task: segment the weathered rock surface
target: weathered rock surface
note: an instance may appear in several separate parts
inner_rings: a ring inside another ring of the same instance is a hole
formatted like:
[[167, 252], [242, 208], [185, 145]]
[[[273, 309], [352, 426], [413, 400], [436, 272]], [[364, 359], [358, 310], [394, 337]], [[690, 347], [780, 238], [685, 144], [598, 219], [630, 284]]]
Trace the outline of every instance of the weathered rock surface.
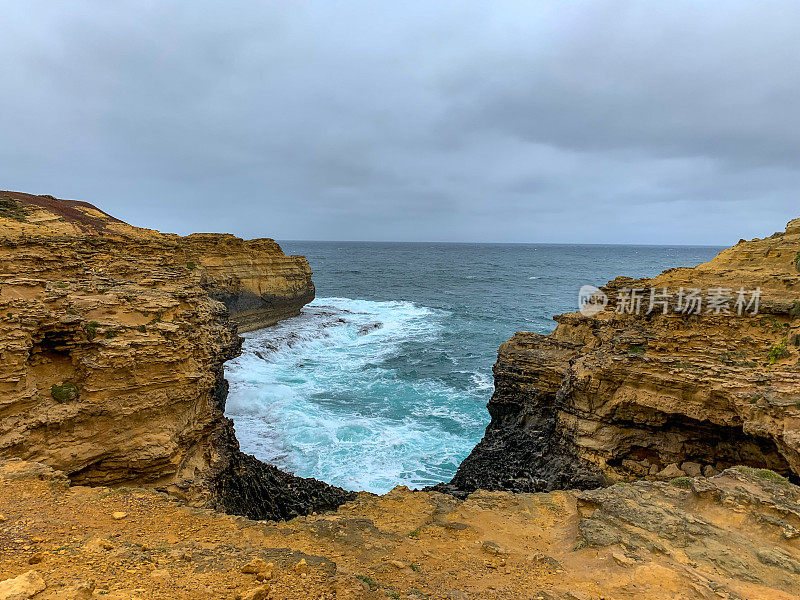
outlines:
[[[611, 301], [607, 309], [592, 317], [573, 312], [556, 317], [557, 327], [549, 336], [520, 331], [500, 348], [495, 368], [495, 392], [488, 405], [492, 420], [482, 441], [462, 464], [452, 482], [439, 489], [464, 494], [479, 488], [524, 491], [595, 487], [617, 480], [711, 474], [737, 464], [768, 468], [796, 479], [800, 471], [800, 236], [797, 219], [783, 232], [761, 240], [743, 241], [699, 267], [671, 269], [650, 280], [615, 279], [605, 289]], [[675, 298], [666, 315], [660, 306], [650, 314], [618, 314], [615, 309], [622, 288], [645, 290], [644, 307], [648, 306], [650, 287], [678, 294], [679, 288], [728, 288], [733, 296], [728, 314], [679, 314], [673, 311]], [[734, 307], [738, 289], [762, 291], [759, 315], [738, 314]]]
[[[213, 600], [269, 596], [276, 599], [531, 600], [669, 599], [792, 600], [800, 587], [800, 489], [768, 471], [730, 469], [713, 478], [682, 478], [673, 482], [638, 481], [590, 491], [525, 494], [478, 491], [461, 501], [449, 495], [396, 488], [382, 497], [362, 494], [333, 513], [301, 517], [285, 522], [256, 522], [188, 507], [152, 490], [67, 486], [65, 476], [40, 465], [14, 461], [0, 464], [0, 510], [8, 519], [0, 524], [0, 582], [30, 571], [29, 558], [43, 556], [36, 568], [47, 587], [35, 596], [36, 600], [75, 598]], [[115, 512], [127, 513], [127, 519], [113, 520]]]
[[273, 240], [241, 240], [230, 235], [200, 234], [184, 237], [133, 227], [109, 216], [90, 204], [0, 191], [0, 457], [41, 461], [66, 473], [74, 483], [97, 485], [146, 485], [166, 490], [199, 504], [211, 504], [254, 517], [287, 516], [336, 506], [351, 495], [316, 481], [293, 478], [240, 453], [231, 422], [223, 416], [227, 390], [222, 364], [240, 352], [238, 329], [256, 328], [299, 311], [314, 296], [308, 265], [303, 257], [286, 257]]

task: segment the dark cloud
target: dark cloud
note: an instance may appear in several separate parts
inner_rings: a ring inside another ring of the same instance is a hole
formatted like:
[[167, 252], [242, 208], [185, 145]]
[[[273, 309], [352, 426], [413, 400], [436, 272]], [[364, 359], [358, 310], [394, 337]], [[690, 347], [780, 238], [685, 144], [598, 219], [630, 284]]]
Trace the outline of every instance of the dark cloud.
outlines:
[[800, 212], [800, 37], [796, 35], [800, 6], [794, 2], [397, 2], [130, 2], [34, 0], [2, 6], [0, 125], [0, 187], [88, 200], [133, 223], [175, 231], [228, 230], [247, 236], [324, 239], [725, 243], [774, 231]]

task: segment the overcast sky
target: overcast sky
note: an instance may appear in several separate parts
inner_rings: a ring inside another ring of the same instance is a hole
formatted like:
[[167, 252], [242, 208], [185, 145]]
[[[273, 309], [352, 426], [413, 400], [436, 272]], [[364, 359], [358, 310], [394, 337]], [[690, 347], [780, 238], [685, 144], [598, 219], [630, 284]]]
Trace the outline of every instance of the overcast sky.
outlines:
[[766, 236], [800, 214], [800, 3], [760, 1], [503, 2], [435, 1], [137, 1], [0, 0], [0, 188], [89, 201], [133, 224], [177, 232], [228, 231], [245, 236], [296, 239], [730, 244], [742, 237]]

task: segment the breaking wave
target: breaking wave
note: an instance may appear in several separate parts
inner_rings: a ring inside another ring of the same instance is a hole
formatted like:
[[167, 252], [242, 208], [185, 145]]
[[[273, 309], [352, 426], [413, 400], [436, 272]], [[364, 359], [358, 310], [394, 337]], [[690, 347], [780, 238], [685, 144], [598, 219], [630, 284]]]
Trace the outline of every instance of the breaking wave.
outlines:
[[242, 355], [226, 364], [226, 375], [231, 385], [226, 414], [234, 420], [242, 450], [297, 475], [316, 478], [350, 489], [382, 493], [399, 484], [420, 487], [448, 480], [482, 434], [487, 419], [485, 404], [493, 384], [490, 375], [458, 368], [459, 357], [442, 350], [441, 336], [448, 326], [449, 312], [400, 301], [371, 301], [337, 297], [316, 299], [301, 315], [264, 330], [246, 334]]

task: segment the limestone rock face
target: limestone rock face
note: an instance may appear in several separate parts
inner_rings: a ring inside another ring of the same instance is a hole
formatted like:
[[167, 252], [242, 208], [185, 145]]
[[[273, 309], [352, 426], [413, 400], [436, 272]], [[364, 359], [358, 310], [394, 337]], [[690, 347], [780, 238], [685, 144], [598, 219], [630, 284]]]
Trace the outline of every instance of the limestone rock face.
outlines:
[[[307, 262], [301, 257], [286, 257], [273, 240], [242, 240], [229, 235], [205, 234], [183, 237], [132, 227], [85, 203], [0, 191], [0, 457], [36, 460], [67, 473], [73, 482], [92, 485], [135, 484], [162, 488], [199, 504], [237, 504], [236, 493], [247, 494], [251, 488], [263, 491], [265, 472], [240, 456], [231, 422], [223, 416], [227, 390], [222, 363], [238, 354], [241, 342], [236, 330], [259, 327], [299, 311], [314, 295]], [[305, 486], [298, 480], [297, 489], [308, 487], [318, 507], [339, 503], [342, 493], [316, 481]], [[288, 517], [309, 507], [292, 499], [275, 496], [279, 490], [272, 485], [273, 497], [261, 503]], [[225, 482], [228, 498], [220, 498], [217, 478]]]
[[[800, 470], [800, 230], [796, 219], [783, 232], [764, 239], [743, 241], [696, 268], [671, 269], [652, 279], [617, 278], [604, 288], [610, 300], [607, 309], [594, 316], [573, 313], [556, 316], [557, 328], [548, 336], [523, 331], [501, 346], [494, 369], [496, 390], [488, 406], [492, 419], [484, 437], [444, 490], [462, 494], [479, 488], [535, 491], [574, 487], [591, 488], [606, 482], [646, 477], [697, 475], [699, 471], [713, 473], [738, 464], [769, 468], [796, 480]], [[675, 312], [675, 306], [637, 315], [617, 312], [626, 289], [644, 289], [647, 296], [651, 287], [676, 293], [681, 288], [727, 288], [734, 297], [729, 314], [688, 314]], [[762, 290], [759, 314], [739, 314], [734, 305], [738, 289]]]

